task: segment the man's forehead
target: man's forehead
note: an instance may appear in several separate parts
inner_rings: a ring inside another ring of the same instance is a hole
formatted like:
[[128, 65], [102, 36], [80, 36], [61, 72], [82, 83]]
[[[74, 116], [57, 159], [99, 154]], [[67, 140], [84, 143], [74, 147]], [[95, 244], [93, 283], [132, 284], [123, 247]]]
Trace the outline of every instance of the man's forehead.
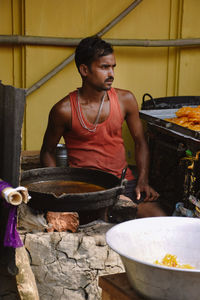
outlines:
[[96, 62], [98, 64], [115, 65], [116, 64], [115, 55], [112, 53], [110, 54], [98, 57], [94, 62]]

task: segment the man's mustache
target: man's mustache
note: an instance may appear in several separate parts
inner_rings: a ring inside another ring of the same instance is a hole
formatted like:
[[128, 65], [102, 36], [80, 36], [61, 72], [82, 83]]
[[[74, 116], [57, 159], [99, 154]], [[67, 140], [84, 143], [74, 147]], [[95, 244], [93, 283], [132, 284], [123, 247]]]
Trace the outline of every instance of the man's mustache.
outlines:
[[105, 82], [110, 81], [112, 80], [113, 82], [114, 78], [113, 76], [109, 76], [105, 81]]

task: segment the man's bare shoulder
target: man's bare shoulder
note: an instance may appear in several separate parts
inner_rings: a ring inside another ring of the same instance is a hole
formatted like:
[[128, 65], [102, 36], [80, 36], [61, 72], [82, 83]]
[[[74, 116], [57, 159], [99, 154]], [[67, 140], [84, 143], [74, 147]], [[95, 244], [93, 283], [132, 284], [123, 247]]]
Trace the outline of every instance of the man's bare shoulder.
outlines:
[[138, 109], [138, 106], [137, 101], [134, 95], [131, 91], [117, 88], [115, 88], [116, 93], [117, 93], [120, 104], [125, 110], [126, 112], [130, 110], [128, 109], [134, 109], [134, 108]]
[[50, 115], [55, 116], [53, 117], [69, 116], [71, 115], [71, 111], [70, 98], [68, 94], [67, 96], [66, 96], [60, 100], [51, 108]]
[[56, 103], [54, 105], [52, 108], [53, 111], [58, 111], [56, 112], [62, 111], [60, 112], [71, 109], [70, 100], [70, 99], [69, 95], [67, 95]]
[[54, 125], [55, 126], [63, 126], [66, 128], [70, 128], [71, 126], [71, 108], [69, 95], [68, 95], [62, 99], [55, 104], [54, 105], [51, 109], [50, 113], [49, 114], [49, 123]]
[[137, 102], [135, 97], [133, 93], [129, 90], [122, 89], [116, 88], [115, 87], [116, 94], [117, 92], [118, 97], [120, 100], [129, 101], [135, 101]]

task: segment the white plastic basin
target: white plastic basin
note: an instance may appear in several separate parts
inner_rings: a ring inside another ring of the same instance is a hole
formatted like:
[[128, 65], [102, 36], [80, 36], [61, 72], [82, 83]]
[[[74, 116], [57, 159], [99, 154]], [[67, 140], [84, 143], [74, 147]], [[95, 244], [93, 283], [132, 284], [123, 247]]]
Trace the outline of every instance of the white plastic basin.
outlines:
[[[195, 218], [177, 217], [157, 217], [149, 218], [137, 219], [121, 223], [112, 227], [106, 234], [106, 239], [109, 246], [119, 254], [125, 267], [128, 279], [132, 287], [139, 293], [148, 299], [169, 300], [200, 300], [200, 219]], [[189, 264], [196, 269], [183, 269], [161, 266], [154, 264], [155, 260], [161, 261], [166, 254], [177, 255], [177, 259], [180, 264]]]

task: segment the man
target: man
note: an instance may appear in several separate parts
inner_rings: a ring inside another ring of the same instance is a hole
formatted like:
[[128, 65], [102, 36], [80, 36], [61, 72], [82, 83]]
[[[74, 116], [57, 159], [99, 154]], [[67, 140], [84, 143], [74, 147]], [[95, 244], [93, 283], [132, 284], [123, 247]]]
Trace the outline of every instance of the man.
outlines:
[[[128, 181], [128, 196], [138, 203], [138, 217], [157, 216], [165, 215], [164, 211], [159, 207], [157, 200], [159, 196], [157, 192], [149, 186], [148, 181], [149, 154], [143, 131], [142, 125], [140, 120], [137, 102], [134, 96], [130, 91], [114, 88], [112, 86], [116, 64], [112, 46], [96, 36], [83, 39], [77, 47], [75, 54], [75, 61], [82, 80], [82, 87], [68, 95], [53, 106], [49, 115], [49, 119], [41, 150], [41, 162], [44, 167], [56, 166], [55, 155], [55, 149], [61, 137], [65, 140], [70, 166], [100, 169], [114, 174], [119, 177], [127, 164], [125, 156], [125, 151], [122, 136], [122, 124], [125, 119], [135, 144], [135, 156], [138, 172], [138, 178], [136, 183], [130, 169], [127, 169], [126, 177]], [[141, 193], [145, 194], [142, 202], [140, 201], [141, 197]]]

